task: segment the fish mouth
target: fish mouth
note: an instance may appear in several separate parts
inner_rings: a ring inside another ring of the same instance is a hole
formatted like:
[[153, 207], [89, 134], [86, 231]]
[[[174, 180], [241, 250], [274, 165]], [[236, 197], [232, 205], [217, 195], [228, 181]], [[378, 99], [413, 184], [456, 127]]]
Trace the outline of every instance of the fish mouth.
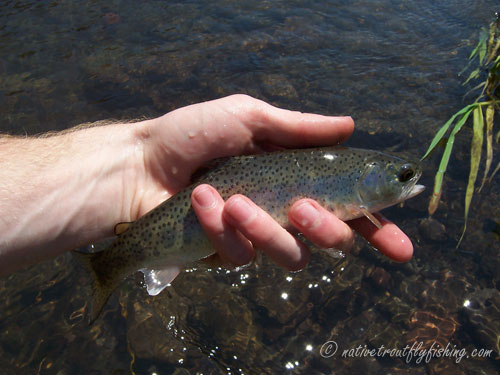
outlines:
[[408, 199], [413, 197], [419, 194], [425, 190], [425, 186], [423, 185], [416, 184], [411, 188], [413, 189], [409, 190], [407, 194], [405, 199]]

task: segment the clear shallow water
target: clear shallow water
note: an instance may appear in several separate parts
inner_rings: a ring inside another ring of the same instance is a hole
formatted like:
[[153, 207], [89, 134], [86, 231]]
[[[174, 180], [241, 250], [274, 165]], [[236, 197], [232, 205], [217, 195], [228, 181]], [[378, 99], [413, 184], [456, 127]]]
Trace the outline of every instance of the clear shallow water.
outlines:
[[[177, 279], [173, 286], [156, 298], [149, 298], [131, 282], [124, 285], [108, 306], [102, 319], [89, 329], [80, 312], [89, 298], [89, 279], [69, 254], [0, 280], [0, 363], [5, 374], [39, 373], [48, 374], [129, 373], [132, 368], [137, 374], [202, 373], [378, 374], [382, 373], [437, 374], [496, 374], [499, 368], [498, 357], [500, 267], [498, 229], [500, 219], [498, 177], [482, 191], [472, 210], [466, 238], [459, 253], [454, 249], [463, 224], [463, 200], [468, 163], [468, 132], [458, 138], [441, 206], [434, 218], [445, 226], [445, 233], [430, 234], [426, 220], [427, 193], [384, 213], [403, 227], [415, 243], [415, 258], [403, 266], [387, 261], [359, 240], [355, 251], [341, 262], [317, 253], [305, 271], [292, 275], [266, 262], [259, 270], [251, 268], [240, 272], [187, 272]], [[404, 153], [416, 159], [422, 155], [436, 129], [464, 104], [463, 96], [468, 89], [457, 75], [476, 41], [480, 27], [490, 22], [498, 4], [494, 1], [395, 2], [386, 0], [301, 2], [277, 1], [107, 2], [105, 6], [95, 2], [7, 2], [0, 4], [0, 131], [15, 134], [34, 134], [107, 118], [127, 119], [162, 114], [178, 107], [235, 93], [246, 93], [289, 109], [354, 116], [358, 128], [348, 144]], [[336, 340], [340, 350], [361, 348], [401, 348], [412, 342], [451, 344], [470, 353], [474, 348], [497, 350], [489, 359], [432, 358], [429, 363], [368, 356], [321, 358], [320, 347], [328, 340]], [[424, 165], [423, 183], [430, 187], [438, 160], [437, 155]]]

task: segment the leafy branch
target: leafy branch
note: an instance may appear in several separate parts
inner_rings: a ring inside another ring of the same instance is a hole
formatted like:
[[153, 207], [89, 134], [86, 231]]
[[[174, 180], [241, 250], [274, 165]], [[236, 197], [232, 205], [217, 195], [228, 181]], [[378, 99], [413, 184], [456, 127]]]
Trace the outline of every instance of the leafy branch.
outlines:
[[[495, 110], [500, 110], [500, 14], [496, 13], [496, 22], [491, 23], [488, 31], [482, 30], [478, 43], [469, 56], [469, 63], [461, 73], [467, 71], [471, 64], [477, 59], [478, 67], [473, 70], [465, 81], [464, 85], [481, 77], [481, 71], [487, 72], [487, 78], [470, 91], [482, 90], [473, 103], [466, 106], [453, 115], [439, 130], [434, 137], [422, 160], [428, 157], [438, 144], [443, 142], [448, 131], [453, 124], [453, 128], [448, 136], [440, 164], [436, 174], [434, 187], [427, 211], [432, 215], [437, 209], [442, 192], [443, 178], [447, 168], [456, 135], [463, 127], [472, 113], [472, 131], [470, 169], [465, 198], [464, 226], [463, 231], [457, 246], [458, 247], [465, 233], [470, 205], [474, 192], [482, 154], [484, 137], [486, 140], [486, 157], [484, 173], [479, 191], [481, 190], [485, 183], [491, 181], [496, 172], [500, 169], [500, 162], [488, 177], [493, 159], [493, 134]], [[498, 143], [500, 136], [500, 130], [495, 137], [495, 142]]]

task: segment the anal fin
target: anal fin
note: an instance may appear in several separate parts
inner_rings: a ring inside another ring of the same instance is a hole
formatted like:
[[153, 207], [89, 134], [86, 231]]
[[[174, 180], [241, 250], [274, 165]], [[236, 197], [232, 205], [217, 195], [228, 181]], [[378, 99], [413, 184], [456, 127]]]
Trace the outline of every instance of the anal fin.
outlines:
[[180, 272], [181, 268], [175, 265], [171, 265], [166, 268], [157, 270], [153, 269], [140, 269], [144, 276], [144, 280], [148, 294], [152, 296], [156, 296], [171, 283]]
[[344, 259], [346, 256], [345, 252], [341, 250], [334, 248], [323, 248], [320, 250], [326, 253], [326, 254], [332, 258], [337, 260], [340, 259]]

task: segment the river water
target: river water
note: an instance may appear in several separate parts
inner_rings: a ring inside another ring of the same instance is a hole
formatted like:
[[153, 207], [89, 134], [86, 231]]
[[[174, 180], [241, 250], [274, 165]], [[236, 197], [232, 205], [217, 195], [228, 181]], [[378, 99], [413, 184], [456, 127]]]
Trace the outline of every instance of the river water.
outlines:
[[[438, 153], [425, 162], [423, 182], [429, 190], [401, 206], [383, 211], [409, 234], [415, 245], [415, 258], [403, 265], [386, 260], [360, 239], [346, 259], [335, 260], [316, 252], [305, 271], [291, 274], [266, 261], [260, 268], [249, 268], [238, 272], [195, 270], [181, 274], [172, 286], [155, 298], [148, 297], [130, 279], [111, 300], [101, 318], [89, 328], [82, 312], [90, 296], [90, 279], [69, 254], [0, 279], [0, 365], [4, 374], [400, 374], [497, 374], [500, 369], [500, 217], [498, 176], [474, 198], [466, 236], [459, 250], [455, 248], [463, 226], [463, 204], [469, 164], [470, 130], [465, 128], [457, 140], [445, 181], [442, 204], [430, 222], [426, 208], [439, 157]], [[421, 157], [435, 132], [452, 114], [465, 105], [464, 96], [471, 86], [462, 86], [463, 77], [458, 77], [482, 29], [492, 21], [500, 6], [495, 0], [391, 1], [140, 1], [20, 1], [0, 3], [0, 132], [21, 135], [64, 129], [89, 121], [157, 116], [179, 107], [236, 93], [245, 93], [289, 109], [335, 115], [352, 114], [357, 128], [348, 145], [398, 152], [415, 159]], [[449, 351], [424, 357], [425, 351], [438, 345]], [[415, 350], [403, 353], [406, 346]]]

